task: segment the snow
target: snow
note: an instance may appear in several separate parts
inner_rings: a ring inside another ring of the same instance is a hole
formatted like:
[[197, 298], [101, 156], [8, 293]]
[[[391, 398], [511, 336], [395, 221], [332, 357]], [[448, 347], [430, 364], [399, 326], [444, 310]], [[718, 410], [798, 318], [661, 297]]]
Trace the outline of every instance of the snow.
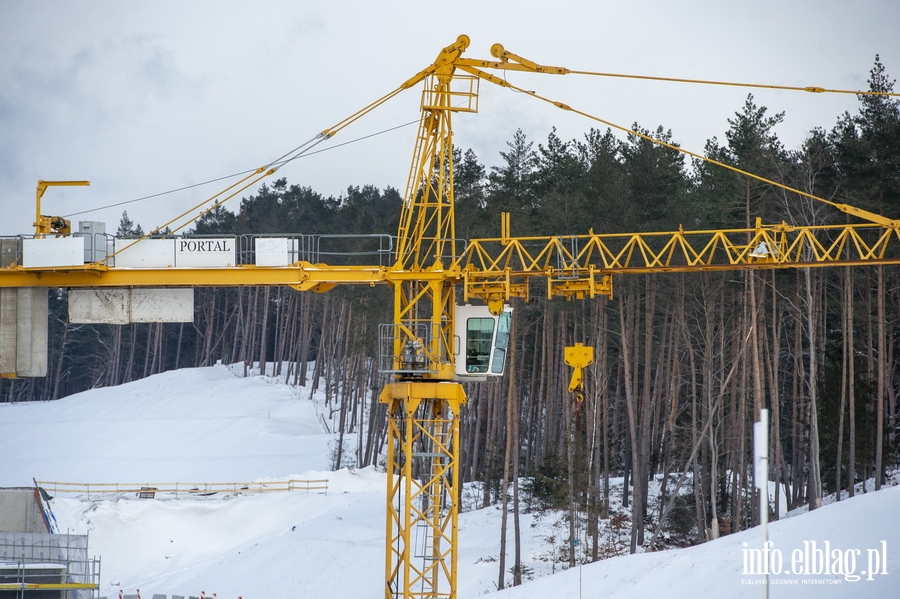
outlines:
[[[98, 389], [48, 403], [0, 404], [0, 486], [22, 486], [38, 480], [84, 482], [218, 482], [328, 478], [328, 494], [297, 492], [142, 499], [130, 495], [113, 499], [55, 496], [51, 504], [61, 528], [90, 536], [91, 553], [102, 557], [101, 594], [112, 597], [139, 589], [146, 598], [155, 593], [254, 599], [281, 596], [335, 598], [383, 595], [385, 475], [373, 468], [330, 471], [335, 436], [326, 432], [322, 395], [280, 384], [268, 377], [239, 378], [222, 366], [169, 372], [114, 388]], [[566, 524], [554, 514], [522, 513], [522, 558], [536, 580], [497, 593], [500, 510], [493, 506], [460, 515], [459, 598], [466, 599], [490, 593], [497, 599], [563, 597], [759, 597], [764, 576], [743, 572], [749, 551], [762, 546], [758, 527], [692, 548], [617, 557], [560, 572], [559, 549], [568, 533]], [[798, 555], [800, 573], [772, 575], [771, 597], [896, 597], [900, 540], [900, 486], [834, 503], [769, 524], [769, 536], [786, 569], [791, 570]], [[815, 574], [817, 565], [805, 557], [823, 549], [827, 540], [829, 553], [840, 551], [840, 574]], [[869, 559], [880, 558], [886, 547], [887, 559], [872, 576]], [[509, 517], [507, 568], [512, 565], [512, 521]], [[469, 488], [464, 504], [471, 507], [478, 490]], [[852, 575], [847, 575], [849, 557], [857, 558]], [[812, 565], [811, 574], [802, 574], [803, 564]], [[610, 480], [620, 490], [621, 479]]]
[[0, 469], [3, 486], [32, 485], [32, 476], [40, 480], [84, 482], [197, 481], [248, 481], [267, 476], [280, 476], [312, 469], [323, 470], [329, 467], [327, 446], [332, 437], [325, 435], [317, 421], [314, 402], [300, 401], [288, 386], [268, 383], [266, 377], [236, 378], [225, 367], [218, 367], [169, 371], [130, 384], [92, 390], [48, 403], [0, 404]]
[[348, 471], [308, 473], [311, 478], [329, 477], [329, 495], [297, 492], [262, 494], [225, 498], [107, 501], [52, 500], [58, 521], [89, 532], [92, 551], [102, 554], [103, 568], [102, 594], [113, 595], [120, 586], [128, 592], [140, 587], [144, 596], [161, 593], [198, 596], [201, 590], [223, 597], [319, 596], [326, 597], [366, 596], [381, 583], [385, 478], [369, 469], [352, 473]]
[[[744, 575], [744, 550], [761, 547], [760, 530], [755, 528], [688, 549], [616, 557], [535, 581], [530, 584], [496, 594], [497, 599], [578, 596], [579, 587], [586, 597], [599, 596], [610, 599], [660, 596], [702, 598], [739, 597], [760, 597], [761, 591], [759, 584], [765, 577]], [[847, 581], [843, 575], [804, 575], [784, 574], [772, 577], [770, 597], [811, 598], [834, 597], [851, 597], [868, 598], [897, 596], [897, 543], [900, 539], [895, 514], [900, 502], [900, 486], [827, 506], [801, 517], [778, 521], [769, 525], [769, 538], [783, 556], [783, 567], [793, 569], [792, 559], [795, 549], [805, 556], [804, 541], [816, 543], [816, 549], [822, 550], [827, 540], [831, 551], [861, 550], [855, 570], [857, 575], [868, 568], [868, 549], [881, 550], [881, 540], [886, 540], [888, 549], [887, 575], [864, 576], [856, 582]]]

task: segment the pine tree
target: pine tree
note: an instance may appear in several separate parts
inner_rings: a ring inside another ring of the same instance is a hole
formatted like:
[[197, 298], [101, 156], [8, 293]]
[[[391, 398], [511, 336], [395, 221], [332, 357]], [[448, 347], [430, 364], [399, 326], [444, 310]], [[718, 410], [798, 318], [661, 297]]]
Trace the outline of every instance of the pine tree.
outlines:
[[139, 224], [135, 224], [127, 215], [127, 211], [123, 211], [119, 226], [116, 233], [116, 236], [121, 238], [136, 237], [140, 237], [144, 235], [143, 229]]
[[487, 208], [488, 218], [495, 223], [500, 222], [497, 218], [501, 212], [511, 212], [513, 234], [530, 234], [532, 230], [531, 221], [539, 206], [534, 184], [536, 164], [536, 158], [532, 142], [528, 141], [525, 135], [520, 128], [515, 134], [512, 142], [507, 142], [509, 152], [500, 152], [504, 165], [491, 167], [488, 186]]

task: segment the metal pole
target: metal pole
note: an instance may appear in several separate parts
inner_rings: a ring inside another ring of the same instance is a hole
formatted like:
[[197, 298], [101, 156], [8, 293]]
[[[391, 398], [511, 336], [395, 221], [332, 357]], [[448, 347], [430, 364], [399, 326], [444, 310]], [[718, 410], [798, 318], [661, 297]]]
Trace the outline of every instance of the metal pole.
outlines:
[[763, 599], [769, 599], [769, 542], [767, 529], [769, 504], [768, 495], [768, 410], [762, 409], [760, 413], [760, 420], [754, 424], [754, 448], [756, 472], [755, 485], [759, 492], [761, 533], [762, 531], [762, 560], [764, 560], [764, 571], [766, 578], [766, 582], [763, 586]]

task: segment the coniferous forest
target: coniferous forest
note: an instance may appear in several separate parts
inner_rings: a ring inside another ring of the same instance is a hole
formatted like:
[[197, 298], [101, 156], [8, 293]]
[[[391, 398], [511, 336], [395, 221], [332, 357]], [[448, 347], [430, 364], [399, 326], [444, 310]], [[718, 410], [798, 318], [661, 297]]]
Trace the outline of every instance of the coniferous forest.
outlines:
[[[500, 382], [467, 384], [468, 404], [462, 413], [461, 478], [483, 483], [483, 504], [518, 502], [520, 477], [531, 498], [583, 522], [588, 536], [583, 559], [602, 557], [598, 522], [611, 517], [607, 493], [610, 477], [626, 477], [627, 501], [648, 527], [632, 524], [631, 549], [651, 544], [645, 530], [683, 529], [686, 543], [700, 542], [754, 525], [760, 517], [753, 481], [752, 431], [760, 407], [770, 410], [770, 475], [789, 507], [820, 505], [822, 496], [874, 477], [877, 485], [898, 462], [898, 390], [900, 386], [900, 269], [890, 266], [617, 276], [614, 300], [548, 301], [536, 287], [529, 302], [515, 301], [513, 337], [506, 374]], [[197, 288], [193, 324], [76, 325], [67, 323], [65, 290], [50, 290], [50, 368], [46, 379], [0, 380], [1, 401], [51, 400], [96, 387], [121, 384], [166, 370], [224, 363], [269, 364], [292, 382], [323, 388], [343, 434], [356, 434], [336, 452], [335, 467], [377, 465], [385, 436], [385, 410], [376, 400], [385, 378], [377, 372], [378, 325], [392, 320], [389, 288], [338, 288], [323, 294], [297, 292], [288, 288]], [[541, 142], [517, 131], [491, 167], [471, 151], [455, 151], [456, 234], [461, 238], [498, 237], [500, 212], [510, 212], [513, 236], [622, 232], [751, 227], [758, 217], [767, 223], [822, 224], [850, 222], [846, 214], [633, 136], [624, 139], [593, 128], [580, 139], [565, 141], [552, 132]], [[808, 134], [800, 147], [786, 149], [776, 133], [784, 114], [773, 114], [749, 96], [728, 121], [724, 138], [707, 141], [706, 156], [833, 201], [900, 219], [900, 102], [885, 96], [859, 96], [858, 110]], [[395, 188], [351, 187], [341, 197], [324, 197], [312, 189], [280, 179], [245, 197], [233, 212], [221, 206], [196, 222], [194, 234], [396, 234], [401, 197]], [[596, 347], [596, 359], [586, 375], [586, 399], [579, 405], [567, 391], [570, 369], [563, 363], [563, 347], [577, 341]], [[893, 82], [877, 57], [868, 81], [871, 91], [893, 91]], [[651, 509], [648, 480], [662, 476], [662, 500]], [[677, 136], [663, 127], [651, 129], [634, 128], [671, 143]], [[130, 236], [141, 228], [124, 215], [117, 234]], [[678, 496], [680, 479], [692, 492]]]

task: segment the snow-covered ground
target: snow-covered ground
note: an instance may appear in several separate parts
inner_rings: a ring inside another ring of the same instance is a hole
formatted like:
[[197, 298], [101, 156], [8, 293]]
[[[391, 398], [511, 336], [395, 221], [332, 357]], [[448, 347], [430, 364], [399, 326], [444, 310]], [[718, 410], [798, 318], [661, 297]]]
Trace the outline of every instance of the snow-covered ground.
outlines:
[[40, 480], [85, 482], [194, 481], [239, 481], [329, 468], [327, 445], [330, 439], [317, 422], [313, 401], [300, 401], [286, 385], [268, 384], [266, 377], [236, 378], [224, 366], [167, 372], [121, 386], [97, 389], [51, 402], [0, 404], [0, 484], [7, 486], [32, 485], [32, 476]]
[[[102, 556], [102, 594], [111, 596], [140, 589], [143, 596], [162, 593], [254, 599], [277, 597], [382, 597], [385, 477], [374, 469], [329, 471], [334, 436], [323, 431], [321, 400], [262, 377], [237, 378], [224, 366], [165, 373], [119, 387], [94, 390], [51, 403], [0, 404], [0, 486], [31, 485], [31, 479], [82, 482], [224, 482], [295, 478], [329, 479], [328, 495], [300, 492], [179, 498], [76, 499], [58, 495], [50, 502], [61, 528], [90, 534], [91, 553]], [[552, 517], [522, 514], [523, 558], [536, 580], [495, 595], [498, 599], [561, 597], [761, 597], [763, 576], [747, 573], [750, 550], [760, 548], [759, 529], [748, 530], [694, 548], [613, 558], [562, 572], [553, 555], [563, 540], [554, 536], [563, 528]], [[900, 584], [896, 554], [900, 549], [900, 488], [890, 488], [770, 524], [772, 566], [781, 562], [781, 575], [773, 575], [770, 597], [897, 597]], [[496, 591], [500, 510], [493, 506], [460, 514], [459, 598], [464, 599]], [[827, 541], [829, 574], [816, 572]]]

